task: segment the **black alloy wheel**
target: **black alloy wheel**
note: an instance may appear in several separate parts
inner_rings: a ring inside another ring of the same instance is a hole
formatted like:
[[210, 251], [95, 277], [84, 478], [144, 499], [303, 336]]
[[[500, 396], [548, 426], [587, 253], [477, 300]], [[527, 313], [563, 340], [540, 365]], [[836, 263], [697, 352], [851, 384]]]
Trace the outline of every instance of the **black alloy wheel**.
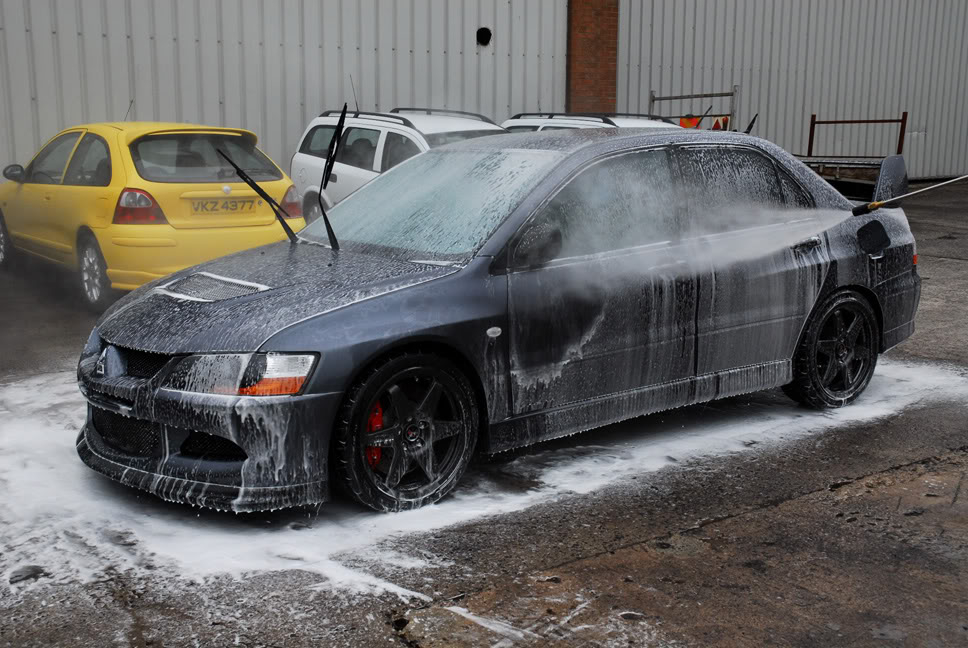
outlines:
[[391, 357], [369, 372], [350, 392], [344, 405], [335, 431], [334, 466], [339, 483], [359, 502], [380, 511], [396, 511], [413, 509], [437, 501], [453, 490], [469, 464], [477, 438], [480, 416], [473, 388], [465, 375], [449, 360], [431, 353], [412, 352]]
[[783, 389], [791, 398], [814, 408], [832, 408], [847, 405], [857, 398], [866, 388], [874, 372], [879, 351], [879, 328], [877, 319], [867, 299], [852, 291], [842, 291], [831, 296], [814, 313], [799, 345], [793, 361], [794, 380]]

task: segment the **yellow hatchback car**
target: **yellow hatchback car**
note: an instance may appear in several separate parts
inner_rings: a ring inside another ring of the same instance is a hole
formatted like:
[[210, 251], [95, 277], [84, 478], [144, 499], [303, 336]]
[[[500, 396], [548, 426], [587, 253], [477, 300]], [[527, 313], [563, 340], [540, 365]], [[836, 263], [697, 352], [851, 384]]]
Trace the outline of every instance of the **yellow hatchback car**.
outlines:
[[302, 207], [289, 177], [256, 146], [256, 134], [246, 130], [171, 123], [120, 122], [82, 125], [62, 131], [49, 141], [25, 168], [15, 163], [2, 171], [9, 182], [0, 185], [0, 266], [7, 264], [14, 249], [78, 270], [84, 300], [95, 309], [103, 308], [110, 298], [108, 288], [131, 290], [149, 281], [218, 256], [285, 239], [285, 234], [270, 207], [242, 181], [216, 151], [221, 149], [286, 210], [292, 230], [303, 228]]

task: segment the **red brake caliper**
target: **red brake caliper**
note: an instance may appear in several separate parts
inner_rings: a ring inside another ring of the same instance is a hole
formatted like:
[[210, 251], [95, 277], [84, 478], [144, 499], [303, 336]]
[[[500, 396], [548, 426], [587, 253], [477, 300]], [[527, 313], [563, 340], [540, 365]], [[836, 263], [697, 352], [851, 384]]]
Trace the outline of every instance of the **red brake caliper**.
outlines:
[[[383, 409], [378, 401], [369, 415], [367, 426], [367, 432], [372, 432], [377, 431], [383, 428]], [[369, 446], [365, 448], [365, 456], [368, 463], [371, 468], [375, 468], [380, 461], [382, 456], [382, 447]]]

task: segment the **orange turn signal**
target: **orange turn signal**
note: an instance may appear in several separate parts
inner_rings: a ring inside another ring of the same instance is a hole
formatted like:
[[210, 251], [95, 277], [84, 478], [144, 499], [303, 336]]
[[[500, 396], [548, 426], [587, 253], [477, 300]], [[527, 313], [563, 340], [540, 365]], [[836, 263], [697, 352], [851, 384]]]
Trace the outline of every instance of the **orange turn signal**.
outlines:
[[306, 376], [300, 376], [296, 377], [269, 377], [263, 378], [254, 384], [249, 386], [241, 386], [238, 390], [238, 395], [249, 396], [268, 396], [297, 394], [302, 388], [306, 380]]

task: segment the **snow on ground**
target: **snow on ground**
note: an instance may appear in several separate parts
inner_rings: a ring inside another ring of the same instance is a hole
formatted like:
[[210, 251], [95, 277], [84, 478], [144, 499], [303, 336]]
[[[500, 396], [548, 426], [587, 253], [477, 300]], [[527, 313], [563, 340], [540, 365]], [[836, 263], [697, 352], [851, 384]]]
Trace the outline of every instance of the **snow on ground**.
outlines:
[[[342, 502], [328, 503], [317, 509], [242, 516], [210, 512], [167, 503], [107, 480], [83, 465], [75, 453], [75, 437], [85, 417], [85, 406], [70, 373], [48, 374], [0, 386], [0, 577], [11, 589], [98, 580], [124, 570], [193, 579], [225, 574], [237, 577], [256, 572], [303, 569], [323, 576], [316, 588], [358, 594], [386, 592], [404, 597], [427, 598], [366, 572], [368, 564], [386, 575], [442, 564], [431, 557], [405, 555], [380, 546], [382, 541], [526, 508], [559, 498], [592, 492], [677, 461], [732, 452], [752, 452], [749, 446], [782, 443], [834, 427], [886, 417], [914, 405], [968, 399], [968, 376], [962, 370], [882, 359], [869, 389], [854, 405], [838, 410], [812, 413], [772, 394], [761, 394], [638, 419], [549, 444], [495, 467], [487, 465], [473, 469], [455, 495], [434, 506], [399, 514], [377, 514]], [[48, 576], [8, 585], [12, 574], [30, 564], [41, 567]]]

